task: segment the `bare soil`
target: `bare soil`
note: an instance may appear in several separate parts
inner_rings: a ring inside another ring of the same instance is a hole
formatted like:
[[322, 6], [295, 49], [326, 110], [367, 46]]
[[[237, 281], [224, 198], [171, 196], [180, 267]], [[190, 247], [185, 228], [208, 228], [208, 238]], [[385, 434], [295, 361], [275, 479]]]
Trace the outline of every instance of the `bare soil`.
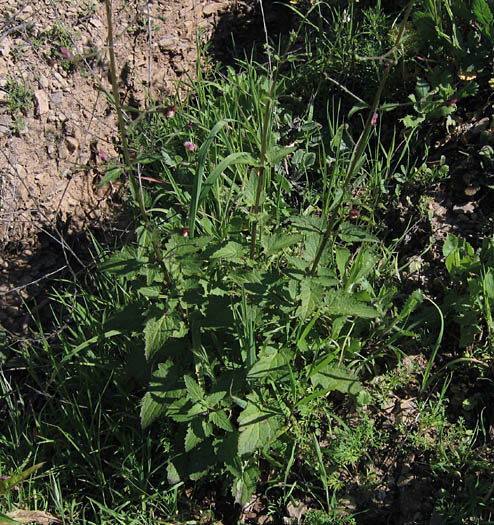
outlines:
[[[81, 247], [89, 230], [104, 232], [107, 239], [120, 209], [121, 193], [119, 184], [98, 185], [107, 162], [118, 161], [118, 137], [115, 114], [108, 99], [110, 92], [106, 5], [99, 0], [5, 0], [0, 8], [0, 324], [16, 334], [27, 331], [26, 311], [22, 306], [23, 301], [44, 301], [46, 278], [61, 276], [85, 263]], [[179, 90], [179, 81], [193, 75], [197, 66], [197, 35], [210, 40], [220, 14], [239, 4], [231, 0], [212, 1], [206, 0], [114, 0], [112, 5], [115, 51], [122, 102], [136, 109], [128, 118], [133, 118], [150, 103], [168, 105]], [[14, 93], [19, 100], [12, 101]]]

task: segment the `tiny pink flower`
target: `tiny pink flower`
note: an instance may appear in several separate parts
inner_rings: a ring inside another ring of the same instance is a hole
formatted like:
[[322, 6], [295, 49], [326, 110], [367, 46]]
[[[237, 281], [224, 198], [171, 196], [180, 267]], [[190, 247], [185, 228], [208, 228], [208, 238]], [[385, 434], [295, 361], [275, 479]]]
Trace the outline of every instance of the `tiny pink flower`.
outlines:
[[185, 141], [183, 144], [186, 149], [191, 152], [193, 152], [197, 151], [197, 146], [193, 143], [190, 141]]
[[189, 228], [184, 228], [180, 231], [180, 235], [183, 237], [188, 237], [189, 233]]
[[357, 219], [360, 215], [360, 211], [356, 208], [352, 208], [349, 212], [349, 217], [352, 221], [353, 220]]
[[448, 101], [447, 106], [449, 106], [450, 107], [454, 105], [458, 102], [458, 99], [456, 98], [452, 98]]
[[63, 46], [61, 47], [60, 48], [60, 52], [64, 57], [68, 58], [72, 57], [72, 52], [71, 54], [70, 50]]
[[173, 118], [175, 115], [176, 109], [176, 105], [170, 105], [163, 110], [164, 115], [168, 118]]
[[107, 162], [109, 159], [109, 157], [107, 153], [103, 151], [99, 151], [98, 153], [98, 157], [105, 162]]
[[376, 112], [374, 112], [371, 119], [370, 124], [372, 127], [376, 126], [378, 118], [378, 113]]

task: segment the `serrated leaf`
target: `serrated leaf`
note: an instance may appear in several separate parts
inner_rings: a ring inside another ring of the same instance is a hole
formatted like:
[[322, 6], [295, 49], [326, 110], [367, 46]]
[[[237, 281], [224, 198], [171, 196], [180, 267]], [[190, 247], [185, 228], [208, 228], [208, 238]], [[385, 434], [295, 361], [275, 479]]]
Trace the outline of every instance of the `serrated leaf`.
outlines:
[[196, 403], [203, 401], [205, 396], [205, 393], [201, 386], [191, 377], [187, 375], [184, 375], [184, 381], [186, 386], [187, 392], [191, 400]]
[[348, 222], [344, 222], [339, 226], [338, 233], [338, 237], [345, 242], [379, 242], [378, 238], [355, 225]]
[[260, 477], [260, 472], [255, 465], [250, 464], [250, 465], [242, 469], [241, 475], [235, 479], [232, 488], [232, 494], [235, 499], [235, 503], [236, 503], [242, 506], [248, 503], [257, 486], [257, 481]]
[[145, 340], [145, 355], [149, 361], [163, 346], [167, 340], [171, 337], [179, 338], [185, 336], [187, 331], [185, 326], [178, 316], [176, 312], [165, 312], [161, 311], [153, 312], [153, 317], [147, 320], [144, 330]]
[[217, 411], [210, 413], [209, 417], [211, 422], [215, 424], [218, 427], [228, 432], [233, 432], [234, 429], [225, 411], [223, 410], [217, 410]]
[[374, 318], [378, 316], [378, 311], [374, 308], [359, 301], [349, 293], [339, 290], [328, 290], [326, 295], [327, 305], [327, 312], [331, 315], [335, 315], [339, 316], [343, 315], [352, 316], [363, 318]]
[[189, 423], [186, 434], [184, 443], [186, 452], [189, 452], [200, 443], [204, 441], [208, 437], [207, 432], [203, 425], [203, 417], [197, 417]]
[[488, 4], [485, 0], [474, 0], [472, 6], [472, 10], [474, 15], [477, 20], [482, 26], [481, 30], [489, 37], [492, 33], [492, 29], [491, 25], [493, 22], [493, 15]]
[[269, 257], [277, 254], [284, 249], [300, 241], [302, 237], [300, 234], [271, 234], [263, 237], [262, 241], [262, 245], [264, 249], [266, 257]]
[[213, 393], [206, 396], [205, 400], [205, 404], [208, 409], [213, 409], [226, 395], [226, 391], [221, 391], [217, 392], [213, 392]]
[[141, 424], [144, 429], [151, 424], [172, 402], [178, 398], [183, 398], [184, 390], [179, 383], [179, 375], [178, 368], [174, 366], [172, 362], [159, 363], [158, 369], [153, 372], [149, 384], [147, 393], [143, 397], [141, 409]]
[[324, 290], [317, 282], [314, 278], [305, 278], [300, 285], [300, 300], [301, 298], [300, 317], [303, 319], [307, 318], [320, 304], [322, 300]]
[[269, 163], [273, 165], [277, 164], [285, 157], [295, 150], [296, 146], [284, 147], [276, 145], [266, 152], [266, 158]]
[[252, 453], [257, 449], [261, 448], [269, 443], [270, 440], [275, 434], [280, 425], [279, 417], [272, 413], [262, 409], [258, 398], [253, 393], [249, 398], [247, 406], [239, 415], [238, 420], [240, 432], [238, 446], [238, 454], [243, 455]]
[[214, 251], [210, 256], [211, 259], [225, 258], [230, 260], [233, 259], [239, 259], [247, 254], [246, 248], [242, 245], [234, 241], [230, 241], [224, 246]]
[[285, 374], [287, 370], [286, 366], [293, 354], [285, 349], [281, 352], [271, 348], [264, 350], [264, 354], [256, 361], [247, 374], [248, 379], [260, 379], [268, 376], [274, 378], [280, 375], [280, 372]]
[[136, 258], [136, 254], [129, 253], [122, 251], [114, 254], [105, 260], [100, 266], [101, 271], [112, 274], [126, 277], [130, 279], [134, 278], [142, 267], [144, 263]]
[[328, 364], [326, 367], [312, 374], [310, 378], [311, 382], [314, 386], [319, 386], [324, 389], [329, 391], [336, 390], [342, 393], [356, 395], [363, 390], [363, 386], [356, 376], [343, 367], [340, 367]]

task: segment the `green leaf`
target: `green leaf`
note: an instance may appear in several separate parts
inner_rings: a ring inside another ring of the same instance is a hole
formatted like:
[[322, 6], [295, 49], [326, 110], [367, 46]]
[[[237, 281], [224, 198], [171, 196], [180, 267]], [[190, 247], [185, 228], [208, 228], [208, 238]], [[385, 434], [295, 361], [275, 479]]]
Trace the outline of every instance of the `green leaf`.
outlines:
[[346, 267], [348, 262], [350, 258], [350, 252], [347, 248], [343, 247], [336, 247], [336, 255], [335, 253], [336, 260], [336, 264], [341, 278], [345, 277], [346, 271]]
[[196, 403], [203, 401], [205, 396], [204, 390], [202, 388], [193, 378], [187, 375], [184, 375], [184, 381], [186, 386], [187, 392], [191, 400]]
[[473, 0], [472, 10], [475, 17], [482, 27], [481, 29], [483, 33], [490, 37], [492, 34], [493, 13], [492, 13], [486, 0]]
[[290, 246], [299, 242], [303, 237], [299, 234], [280, 234], [276, 233], [271, 235], [267, 235], [262, 238], [262, 245], [264, 249], [266, 257], [269, 257], [277, 254], [284, 249]]
[[213, 127], [205, 141], [199, 150], [198, 155], [197, 168], [194, 180], [194, 184], [192, 192], [189, 217], [189, 234], [191, 238], [194, 238], [195, 227], [197, 214], [199, 207], [206, 161], [208, 151], [215, 137], [222, 128], [233, 120], [231, 119], [222, 119]]
[[235, 479], [232, 488], [232, 494], [235, 499], [235, 503], [242, 506], [248, 503], [257, 486], [257, 481], [260, 477], [260, 470], [254, 465], [250, 463], [247, 467], [243, 467], [240, 476]]
[[163, 310], [157, 310], [150, 319], [147, 320], [144, 330], [145, 340], [145, 355], [148, 360], [152, 358], [156, 352], [160, 350], [168, 339], [172, 337], [180, 338], [186, 335], [187, 331], [185, 324], [180, 319], [177, 313], [173, 311], [169, 312], [165, 312], [159, 317], [156, 316], [156, 312], [163, 312]]
[[329, 314], [338, 316], [343, 315], [353, 316], [363, 318], [373, 318], [378, 317], [378, 311], [374, 308], [356, 299], [352, 294], [339, 290], [328, 290], [326, 295], [327, 305], [327, 310]]
[[135, 278], [138, 274], [139, 270], [144, 266], [144, 262], [137, 259], [135, 254], [127, 251], [128, 250], [123, 250], [122, 252], [116, 253], [111, 256], [100, 265], [100, 270], [107, 273], [126, 277], [129, 279]]
[[363, 386], [356, 376], [343, 367], [341, 366], [328, 365], [312, 374], [310, 378], [311, 382], [314, 386], [319, 386], [324, 389], [329, 391], [336, 390], [342, 393], [347, 394], [356, 395], [363, 390]]
[[234, 165], [241, 164], [247, 164], [251, 166], [260, 166], [259, 162], [254, 159], [249, 153], [243, 152], [236, 152], [229, 155], [225, 158], [213, 169], [203, 185], [199, 199], [199, 205], [204, 201], [212, 187], [223, 172], [228, 168]]
[[98, 185], [98, 188], [100, 188], [104, 185], [120, 177], [120, 176], [123, 172], [122, 168], [118, 167], [114, 167], [106, 170], [104, 177], [101, 180]]
[[320, 304], [322, 300], [324, 289], [319, 284], [316, 279], [310, 278], [305, 278], [300, 285], [300, 292], [301, 306], [299, 309], [299, 315], [304, 319], [308, 317]]
[[257, 449], [261, 448], [268, 444], [271, 439], [275, 434], [280, 425], [279, 417], [272, 413], [262, 409], [258, 398], [255, 394], [251, 394], [248, 398], [248, 403], [246, 408], [239, 414], [238, 420], [240, 431], [238, 446], [239, 455], [243, 455], [252, 453]]
[[224, 246], [214, 251], [210, 256], [211, 259], [225, 258], [230, 260], [234, 259], [238, 260], [247, 255], [246, 249], [243, 245], [233, 241], [230, 241]]
[[0, 513], [0, 525], [5, 523], [10, 524], [8, 523], [17, 524], [20, 522], [13, 520], [4, 514], [2, 513]]
[[284, 349], [281, 353], [272, 348], [267, 348], [262, 352], [264, 353], [254, 364], [249, 371], [247, 375], [248, 379], [260, 379], [268, 376], [274, 378], [278, 377], [281, 373], [286, 375], [287, 369], [286, 367], [292, 357], [292, 353]]
[[297, 146], [285, 147], [276, 145], [266, 152], [266, 158], [268, 162], [272, 165], [276, 165], [285, 157], [295, 150]]
[[4, 495], [8, 491], [20, 483], [25, 480], [33, 473], [39, 469], [45, 464], [43, 462], [30, 467], [19, 473], [9, 477], [0, 480], [0, 495]]
[[157, 370], [154, 371], [150, 380], [147, 393], [143, 397], [140, 416], [142, 428], [147, 428], [171, 403], [177, 399], [183, 399], [185, 392], [179, 381], [180, 378], [178, 369], [171, 360], [164, 363], [160, 363]]
[[338, 230], [338, 234], [341, 240], [345, 242], [379, 242], [378, 238], [355, 225], [348, 222], [343, 222], [340, 226]]
[[220, 428], [228, 432], [233, 432], [234, 429], [225, 411], [223, 410], [217, 410], [217, 411], [210, 413], [209, 417], [210, 421]]
[[227, 392], [225, 391], [220, 391], [218, 392], [213, 392], [213, 393], [206, 396], [205, 400], [205, 404], [208, 409], [212, 409], [226, 396]]

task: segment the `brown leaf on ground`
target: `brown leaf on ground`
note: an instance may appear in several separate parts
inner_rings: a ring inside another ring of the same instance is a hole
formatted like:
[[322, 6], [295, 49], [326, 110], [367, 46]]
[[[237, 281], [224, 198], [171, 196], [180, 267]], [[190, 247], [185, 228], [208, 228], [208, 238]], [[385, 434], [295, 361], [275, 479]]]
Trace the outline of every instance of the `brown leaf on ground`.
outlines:
[[20, 509], [7, 513], [8, 517], [17, 521], [22, 524], [33, 523], [37, 523], [41, 525], [60, 524], [61, 520], [52, 515], [47, 512], [43, 511], [33, 511]]

